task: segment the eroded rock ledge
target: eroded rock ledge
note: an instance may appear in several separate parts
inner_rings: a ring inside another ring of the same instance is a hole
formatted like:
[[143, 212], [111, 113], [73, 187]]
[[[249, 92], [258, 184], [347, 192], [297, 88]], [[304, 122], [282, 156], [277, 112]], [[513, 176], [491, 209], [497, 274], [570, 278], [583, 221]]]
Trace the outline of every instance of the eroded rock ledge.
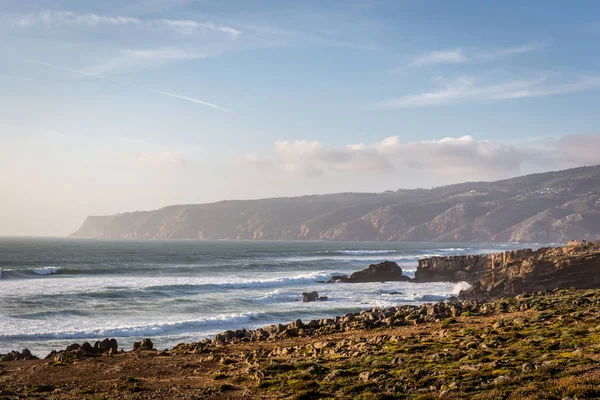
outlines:
[[470, 289], [460, 292], [460, 299], [487, 299], [561, 288], [576, 288], [581, 289], [600, 288], [600, 242], [570, 241], [567, 246], [555, 248], [543, 248], [536, 250], [527, 249], [484, 255], [478, 255], [435, 257], [420, 259], [414, 282], [425, 282], [448, 281], [454, 282], [465, 281], [471, 285]]

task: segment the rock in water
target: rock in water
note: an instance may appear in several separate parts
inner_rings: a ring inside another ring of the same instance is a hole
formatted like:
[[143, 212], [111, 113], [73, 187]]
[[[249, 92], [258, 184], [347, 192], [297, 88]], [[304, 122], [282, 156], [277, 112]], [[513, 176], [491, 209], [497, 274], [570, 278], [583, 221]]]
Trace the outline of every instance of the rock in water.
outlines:
[[302, 301], [305, 302], [312, 302], [318, 300], [319, 297], [317, 292], [315, 291], [311, 292], [303, 292], [302, 295]]
[[336, 282], [355, 283], [380, 282], [393, 281], [411, 281], [409, 277], [403, 275], [401, 267], [396, 262], [384, 261], [377, 264], [371, 264], [367, 269], [353, 273], [349, 276], [334, 276], [327, 282], [332, 283]]

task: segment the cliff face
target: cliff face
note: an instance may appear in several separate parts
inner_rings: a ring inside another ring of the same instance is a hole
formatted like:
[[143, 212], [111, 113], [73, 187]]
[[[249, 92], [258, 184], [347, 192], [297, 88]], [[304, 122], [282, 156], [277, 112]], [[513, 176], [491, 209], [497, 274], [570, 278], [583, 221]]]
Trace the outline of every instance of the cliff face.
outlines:
[[595, 166], [526, 176], [502, 181], [466, 183], [429, 189], [401, 190], [382, 193], [346, 193], [329, 195], [240, 201], [223, 201], [219, 203], [170, 206], [154, 211], [136, 212], [100, 217], [89, 217], [73, 237], [100, 238], [292, 240], [396, 241], [539, 242], [564, 242], [573, 237], [590, 240], [600, 239], [600, 166]]
[[556, 248], [543, 248], [535, 251], [528, 249], [478, 256], [437, 257], [420, 260], [415, 276], [415, 281], [420, 282], [443, 281], [466, 281], [472, 284], [470, 288], [460, 293], [460, 298], [480, 300], [540, 291], [553, 290], [557, 288], [576, 288], [581, 289], [600, 288], [600, 242], [572, 241], [567, 246]]
[[445, 281], [458, 282], [463, 281], [472, 282], [482, 275], [492, 271], [499, 270], [509, 265], [517, 264], [535, 255], [536, 253], [545, 252], [547, 249], [541, 249], [535, 252], [530, 249], [524, 249], [484, 255], [448, 256], [435, 257], [420, 259], [418, 265], [414, 280], [417, 282], [440, 282]]

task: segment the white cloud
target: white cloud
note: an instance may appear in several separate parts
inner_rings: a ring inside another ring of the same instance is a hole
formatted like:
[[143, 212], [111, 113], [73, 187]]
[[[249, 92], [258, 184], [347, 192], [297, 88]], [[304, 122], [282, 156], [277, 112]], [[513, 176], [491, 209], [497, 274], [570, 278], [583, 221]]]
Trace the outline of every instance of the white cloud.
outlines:
[[475, 54], [475, 58], [493, 58], [514, 55], [520, 54], [524, 54], [537, 51], [547, 47], [547, 44], [542, 42], [536, 41], [532, 41], [519, 46], [506, 48], [501, 48], [487, 52], [483, 52]]
[[460, 137], [448, 137], [437, 140], [402, 142], [398, 136], [388, 137], [369, 145], [349, 145], [337, 148], [328, 148], [318, 141], [299, 140], [295, 141], [280, 141], [275, 144], [273, 153], [263, 158], [254, 155], [245, 163], [249, 166], [271, 167], [276, 170], [280, 169], [292, 176], [310, 178], [315, 178], [330, 172], [377, 175], [406, 173], [422, 176], [433, 175], [448, 181], [489, 180], [500, 179], [521, 174], [523, 167], [535, 170], [567, 168], [584, 165], [592, 165], [600, 163], [600, 154], [596, 150], [600, 145], [600, 135], [576, 135], [555, 139], [548, 139], [542, 142], [513, 143], [485, 140], [476, 140], [473, 136], [467, 135]]
[[181, 34], [192, 34], [198, 32], [204, 32], [211, 31], [223, 33], [235, 38], [243, 33], [240, 30], [227, 26], [217, 24], [210, 22], [200, 22], [189, 20], [155, 19], [143, 20], [135, 17], [113, 16], [106, 16], [94, 14], [82, 14], [71, 11], [41, 11], [37, 13], [25, 14], [12, 19], [12, 25], [24, 28], [30, 28], [36, 26], [52, 26], [57, 27], [80, 26], [90, 28], [97, 28], [101, 26], [134, 26], [152, 29], [169, 30]]
[[41, 11], [36, 14], [26, 14], [18, 17], [13, 20], [13, 25], [26, 28], [38, 25], [52, 25], [56, 26], [77, 25], [82, 25], [90, 27], [97, 27], [101, 25], [141, 25], [142, 21], [138, 18], [117, 16], [111, 17], [94, 14], [79, 14], [69, 11]]
[[600, 149], [600, 134], [593, 134], [589, 133], [564, 136], [559, 138], [550, 138], [539, 140], [529, 147], [529, 155], [537, 162], [551, 167], [560, 169], [569, 168], [580, 166], [588, 166], [600, 164], [600, 152], [596, 149]]
[[524, 54], [540, 50], [547, 45], [540, 42], [530, 42], [519, 46], [483, 51], [478, 50], [466, 51], [461, 48], [438, 50], [430, 51], [413, 57], [408, 63], [408, 67], [417, 67], [446, 64], [466, 63], [481, 60], [486, 60], [520, 54]]
[[373, 150], [363, 145], [350, 145], [340, 149], [329, 149], [324, 147], [320, 142], [316, 141], [296, 140], [298, 141], [280, 141], [275, 144], [275, 150], [277, 157], [281, 162], [285, 170], [293, 175], [308, 176], [317, 176], [323, 174], [326, 170], [331, 169], [339, 171], [366, 171], [389, 172], [393, 169], [385, 158], [377, 157]]
[[492, 83], [482, 83], [472, 77], [461, 77], [444, 84], [442, 89], [403, 96], [382, 101], [376, 104], [378, 108], [389, 109], [396, 109], [433, 106], [469, 100], [473, 101], [480, 100], [498, 100], [555, 95], [579, 92], [600, 88], [600, 76], [586, 76], [570, 82], [557, 84], [549, 83], [547, 78], [543, 77], [526, 80], [515, 80]]
[[271, 167], [273, 160], [269, 157], [262, 157], [254, 153], [247, 153], [238, 160], [240, 164], [249, 166], [261, 169]]
[[199, 31], [217, 31], [228, 34], [234, 37], [241, 35], [241, 31], [231, 27], [216, 24], [209, 22], [201, 23], [190, 20], [179, 20], [161, 19], [150, 23], [160, 26], [164, 26], [184, 34], [192, 34]]
[[141, 49], [135, 50], [129, 49], [121, 51], [120, 54], [106, 61], [100, 63], [94, 66], [83, 69], [82, 72], [92, 75], [100, 75], [115, 71], [142, 66], [156, 65], [160, 65], [173, 62], [199, 59], [204, 58], [204, 55], [193, 50], [188, 50], [179, 48], [167, 47], [169, 48], [147, 49]]
[[462, 49], [458, 48], [451, 50], [443, 50], [433, 51], [423, 54], [416, 56], [409, 64], [409, 66], [414, 67], [441, 64], [458, 63], [465, 62], [467, 59]]

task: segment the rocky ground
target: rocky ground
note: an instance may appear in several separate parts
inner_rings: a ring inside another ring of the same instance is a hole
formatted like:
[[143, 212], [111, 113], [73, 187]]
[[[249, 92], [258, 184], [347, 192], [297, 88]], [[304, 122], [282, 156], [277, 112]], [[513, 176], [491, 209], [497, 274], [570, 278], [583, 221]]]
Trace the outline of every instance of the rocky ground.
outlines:
[[92, 347], [71, 346], [69, 351], [52, 353], [48, 359], [0, 362], [0, 399], [118, 399], [279, 398], [308, 399], [326, 398], [361, 399], [407, 398], [416, 399], [579, 399], [600, 397], [600, 290], [559, 290], [496, 300], [488, 303], [462, 301], [367, 311], [330, 320], [314, 321], [311, 327], [298, 321], [254, 331], [229, 331], [218, 336], [215, 340], [181, 345], [166, 351], [148, 350], [152, 343], [142, 342], [136, 351], [115, 351], [113, 342], [107, 341]]

